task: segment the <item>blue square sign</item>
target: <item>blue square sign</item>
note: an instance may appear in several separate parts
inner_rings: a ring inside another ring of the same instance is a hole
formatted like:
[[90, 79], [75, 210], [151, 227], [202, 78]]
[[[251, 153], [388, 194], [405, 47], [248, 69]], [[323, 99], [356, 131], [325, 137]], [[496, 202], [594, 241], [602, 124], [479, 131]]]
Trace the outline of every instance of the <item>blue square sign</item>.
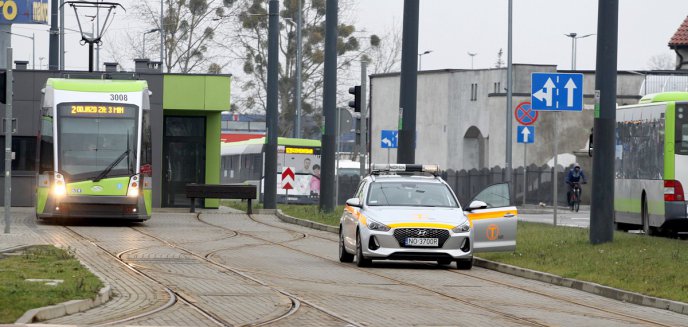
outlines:
[[535, 127], [531, 126], [518, 126], [517, 129], [517, 143], [534, 143], [535, 135]]
[[397, 148], [398, 144], [398, 131], [396, 130], [382, 130], [381, 133], [381, 148]]
[[583, 111], [583, 74], [559, 73], [532, 73], [531, 78], [531, 105], [533, 110], [552, 111]]

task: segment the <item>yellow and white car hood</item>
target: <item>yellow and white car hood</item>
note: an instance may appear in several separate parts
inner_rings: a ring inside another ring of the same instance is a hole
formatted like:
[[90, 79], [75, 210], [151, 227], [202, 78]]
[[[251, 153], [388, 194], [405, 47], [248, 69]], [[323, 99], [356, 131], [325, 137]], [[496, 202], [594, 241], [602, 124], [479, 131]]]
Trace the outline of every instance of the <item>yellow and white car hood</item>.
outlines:
[[384, 224], [392, 228], [438, 228], [451, 229], [468, 221], [462, 210], [458, 208], [426, 207], [382, 207], [368, 206], [360, 213], [367, 219], [371, 219]]

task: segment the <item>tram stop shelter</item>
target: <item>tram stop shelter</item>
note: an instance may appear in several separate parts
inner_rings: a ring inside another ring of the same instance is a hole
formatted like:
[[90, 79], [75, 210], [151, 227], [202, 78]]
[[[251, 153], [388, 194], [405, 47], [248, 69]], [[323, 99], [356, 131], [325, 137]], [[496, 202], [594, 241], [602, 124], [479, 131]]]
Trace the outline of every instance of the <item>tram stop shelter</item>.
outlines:
[[[185, 195], [184, 186], [189, 183], [220, 184], [221, 112], [230, 110], [230, 89], [231, 75], [203, 74], [184, 74], [162, 73], [160, 63], [137, 58], [135, 72], [117, 71], [117, 63], [105, 63], [106, 70], [102, 72], [28, 70], [26, 61], [16, 61], [14, 71], [13, 116], [16, 126], [12, 139], [12, 150], [15, 155], [12, 166], [12, 206], [29, 207], [34, 205], [37, 167], [36, 152], [40, 124], [42, 91], [48, 78], [87, 78], [132, 79], [147, 80], [150, 92], [152, 145], [153, 157], [153, 207], [189, 207], [190, 203]], [[196, 204], [209, 208], [217, 208], [220, 204], [218, 199], [205, 199], [203, 203]], [[5, 116], [5, 105], [0, 103], [0, 115]], [[4, 177], [0, 177], [0, 186], [4, 191]], [[0, 142], [4, 143], [4, 127], [0, 136]], [[0, 160], [0, 167], [4, 172], [4, 160]], [[0, 204], [5, 199], [0, 196]]]

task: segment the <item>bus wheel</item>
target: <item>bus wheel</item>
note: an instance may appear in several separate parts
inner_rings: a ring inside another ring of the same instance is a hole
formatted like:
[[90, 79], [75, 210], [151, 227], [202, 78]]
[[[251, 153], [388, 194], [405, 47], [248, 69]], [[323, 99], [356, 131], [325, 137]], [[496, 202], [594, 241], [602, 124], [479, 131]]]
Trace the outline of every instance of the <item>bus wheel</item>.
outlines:
[[643, 226], [643, 230], [644, 234], [649, 236], [653, 236], [657, 234], [657, 229], [651, 226], [650, 225], [649, 216], [649, 212], [646, 197], [643, 195], [641, 203], [641, 214]]
[[614, 224], [616, 232], [617, 231], [628, 232], [629, 228], [630, 229], [627, 224], [615, 222]]

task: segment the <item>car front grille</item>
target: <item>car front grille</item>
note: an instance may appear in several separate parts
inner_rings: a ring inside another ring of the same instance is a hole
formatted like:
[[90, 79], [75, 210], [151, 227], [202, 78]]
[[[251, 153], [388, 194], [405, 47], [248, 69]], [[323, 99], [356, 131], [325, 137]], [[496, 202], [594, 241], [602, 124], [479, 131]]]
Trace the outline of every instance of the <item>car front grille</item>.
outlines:
[[[399, 229], [395, 229], [394, 236], [398, 242], [401, 247], [407, 247], [405, 240], [407, 238], [437, 238], [440, 249], [449, 237], [449, 231], [445, 229], [418, 228], [401, 228]], [[417, 247], [411, 247], [414, 248], [419, 248]]]

